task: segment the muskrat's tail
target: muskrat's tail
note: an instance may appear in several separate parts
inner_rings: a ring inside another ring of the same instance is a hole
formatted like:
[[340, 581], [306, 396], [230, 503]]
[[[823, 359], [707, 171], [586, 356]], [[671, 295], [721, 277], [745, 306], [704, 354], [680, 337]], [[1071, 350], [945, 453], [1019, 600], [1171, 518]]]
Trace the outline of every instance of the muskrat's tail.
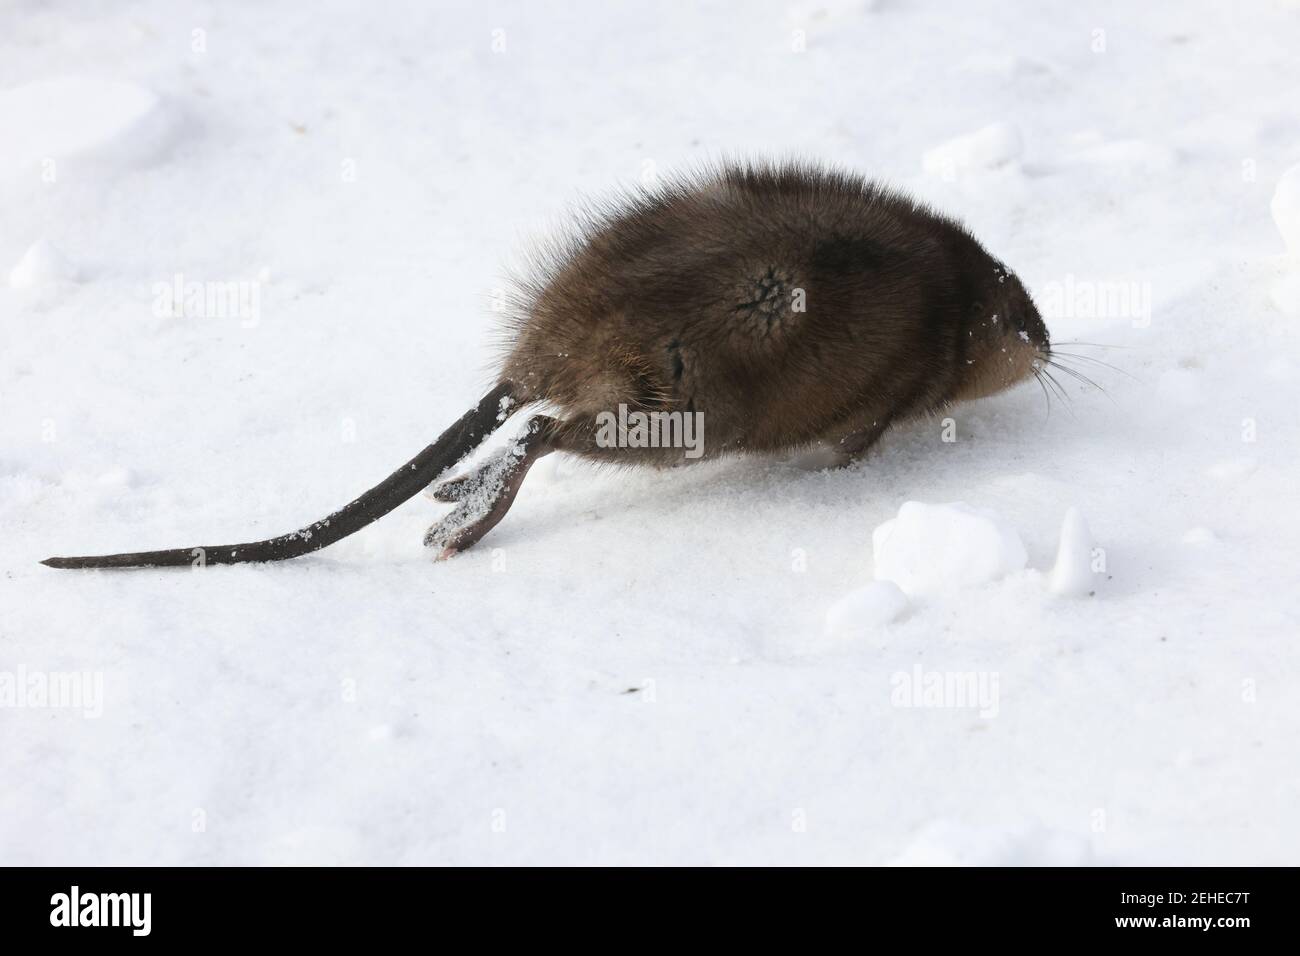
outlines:
[[275, 538], [248, 543], [93, 556], [52, 557], [40, 562], [48, 567], [68, 569], [131, 568], [279, 561], [317, 551], [358, 531], [410, 499], [475, 448], [513, 411], [514, 387], [508, 382], [499, 384], [433, 443], [379, 484], [334, 513], [302, 529]]

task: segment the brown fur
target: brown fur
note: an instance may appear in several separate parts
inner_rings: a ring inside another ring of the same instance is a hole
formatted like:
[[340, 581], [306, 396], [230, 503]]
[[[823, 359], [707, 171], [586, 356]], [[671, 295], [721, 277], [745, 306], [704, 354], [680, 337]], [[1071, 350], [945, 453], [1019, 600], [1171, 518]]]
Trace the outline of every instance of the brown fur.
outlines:
[[[1026, 377], [1035, 358], [1047, 349], [1047, 331], [1018, 279], [988, 254], [960, 225], [859, 177], [806, 165], [726, 167], [681, 180], [588, 219], [578, 236], [554, 250], [540, 276], [523, 285], [500, 378], [516, 384], [521, 401], [547, 400], [557, 406], [569, 430], [581, 434], [593, 416], [623, 403], [635, 408], [704, 412], [707, 458], [733, 451], [769, 452], [830, 440], [936, 409], [951, 401], [990, 393]], [[591, 449], [578, 442], [569, 450], [607, 460], [660, 463], [681, 457], [671, 450]], [[806, 312], [793, 311], [794, 290], [803, 290]]]

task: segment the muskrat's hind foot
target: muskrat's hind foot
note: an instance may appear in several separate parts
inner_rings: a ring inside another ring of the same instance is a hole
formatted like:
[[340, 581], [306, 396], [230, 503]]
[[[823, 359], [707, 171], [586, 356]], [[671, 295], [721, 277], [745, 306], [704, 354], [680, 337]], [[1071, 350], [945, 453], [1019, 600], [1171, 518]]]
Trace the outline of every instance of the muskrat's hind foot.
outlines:
[[429, 487], [425, 495], [439, 502], [452, 503], [460, 502], [475, 486], [474, 480], [479, 476], [479, 470], [460, 476], [444, 480]]
[[424, 545], [437, 551], [436, 560], [443, 560], [472, 546], [498, 523], [510, 508], [528, 470], [535, 461], [554, 450], [548, 427], [555, 421], [544, 416], [536, 416], [529, 420], [524, 434], [493, 455], [476, 470], [435, 486], [431, 491], [436, 500], [454, 502], [457, 506], [429, 529], [424, 538]]

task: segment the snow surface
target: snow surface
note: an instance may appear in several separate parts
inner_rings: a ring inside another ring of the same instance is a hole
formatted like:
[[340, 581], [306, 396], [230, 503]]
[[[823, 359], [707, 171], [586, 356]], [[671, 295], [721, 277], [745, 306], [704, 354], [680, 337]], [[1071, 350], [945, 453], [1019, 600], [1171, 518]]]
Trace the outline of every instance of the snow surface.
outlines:
[[[145, 0], [134, 4], [16, 3], [0, 10], [0, 269], [7, 276], [39, 241], [60, 249], [81, 280], [0, 291], [0, 674], [87, 672], [103, 677], [102, 717], [71, 707], [0, 708], [0, 863], [703, 863], [1066, 862], [1211, 864], [1300, 862], [1298, 506], [1297, 331], [1272, 291], [1297, 272], [1269, 208], [1282, 175], [1300, 161], [1300, 12], [1295, 3], [986, 3], [978, 12], [936, 2], [613, 5], [598, 3], [217, 4]], [[433, 565], [420, 538], [446, 507], [419, 497], [349, 541], [280, 566], [76, 575], [38, 566], [45, 555], [232, 541], [286, 531], [326, 514], [415, 453], [488, 389], [503, 270], [575, 200], [719, 155], [806, 155], [871, 172], [958, 216], [1044, 300], [1066, 288], [1048, 322], [1059, 349], [1113, 364], [1076, 363], [1106, 394], [1057, 372], [1070, 401], [1047, 404], [1034, 384], [893, 431], [865, 464], [815, 472], [781, 461], [735, 460], [655, 473], [603, 471], [552, 456], [527, 480], [509, 517], [473, 551]], [[895, 622], [828, 643], [827, 610], [872, 579], [871, 532], [908, 501], [965, 503], [997, 513], [1024, 541], [1027, 568], [981, 585], [926, 596]], [[1085, 513], [1103, 564], [1091, 596], [1061, 601], [1048, 588], [1063, 513]], [[952, 694], [896, 707], [892, 677], [969, 675], [999, 697], [985, 717]], [[257, 306], [168, 313], [155, 298], [175, 283], [255, 283]], [[925, 172], [928, 151], [991, 125], [1020, 137], [999, 159]], [[1131, 284], [1150, 305], [1096, 304], [1099, 288]]]

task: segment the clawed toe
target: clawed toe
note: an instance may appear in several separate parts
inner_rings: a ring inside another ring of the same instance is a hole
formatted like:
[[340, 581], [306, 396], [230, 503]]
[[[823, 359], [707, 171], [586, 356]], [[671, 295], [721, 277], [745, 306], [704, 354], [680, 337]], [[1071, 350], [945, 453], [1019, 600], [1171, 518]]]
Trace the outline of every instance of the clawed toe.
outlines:
[[509, 506], [509, 501], [498, 499], [486, 513], [476, 512], [462, 505], [431, 527], [425, 535], [424, 543], [427, 548], [436, 551], [435, 561], [445, 560], [473, 545], [501, 520]]
[[431, 486], [426, 492], [429, 497], [440, 502], [453, 503], [461, 501], [469, 491], [470, 485], [469, 479], [472, 475], [466, 475], [449, 479]]
[[524, 436], [496, 453], [475, 470], [435, 485], [427, 492], [437, 500], [452, 503], [456, 506], [429, 529], [424, 538], [425, 546], [436, 552], [435, 560], [444, 560], [472, 546], [498, 524], [509, 509], [529, 468], [537, 459], [554, 449], [539, 436], [540, 426], [535, 418]]
[[429, 529], [424, 538], [425, 546], [438, 552], [435, 560], [443, 560], [473, 545], [499, 522], [510, 506], [526, 468], [526, 460], [510, 451], [496, 455], [479, 469], [459, 478], [451, 479], [432, 489], [432, 493], [438, 500], [454, 502], [456, 506]]

